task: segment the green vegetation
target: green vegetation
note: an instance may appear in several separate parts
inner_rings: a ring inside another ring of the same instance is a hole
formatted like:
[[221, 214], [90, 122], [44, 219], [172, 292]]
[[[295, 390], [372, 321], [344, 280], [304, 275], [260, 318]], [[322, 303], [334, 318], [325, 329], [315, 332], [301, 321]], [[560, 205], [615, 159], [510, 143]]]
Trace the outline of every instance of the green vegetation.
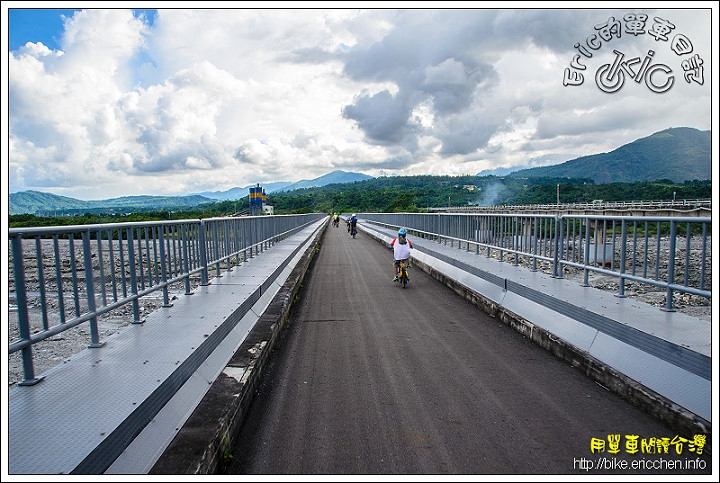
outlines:
[[[557, 202], [558, 184], [561, 203], [589, 203], [600, 198], [606, 202], [621, 201], [659, 201], [707, 199], [712, 198], [712, 180], [675, 183], [669, 180], [658, 180], [650, 182], [595, 184], [587, 178], [531, 178], [482, 176], [463, 176], [425, 176], [383, 177], [350, 183], [334, 184], [285, 192], [275, 192], [267, 194], [267, 204], [273, 206], [275, 214], [375, 212], [422, 212], [431, 207], [539, 204], [553, 204]], [[25, 214], [8, 216], [10, 227], [53, 226], [208, 218], [249, 212], [248, 198], [233, 201], [210, 202], [179, 211], [143, 211], [121, 214], [86, 213], [68, 217], [43, 217]]]

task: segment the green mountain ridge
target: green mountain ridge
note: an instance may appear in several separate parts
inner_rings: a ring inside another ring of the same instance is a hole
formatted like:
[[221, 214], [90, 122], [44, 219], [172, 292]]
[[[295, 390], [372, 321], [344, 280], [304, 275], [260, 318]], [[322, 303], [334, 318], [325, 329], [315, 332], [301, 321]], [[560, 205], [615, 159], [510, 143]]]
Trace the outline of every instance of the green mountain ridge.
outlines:
[[665, 179], [680, 183], [686, 181], [710, 179], [712, 174], [711, 157], [711, 131], [702, 131], [693, 128], [679, 127], [661, 131], [622, 146], [610, 152], [584, 156], [555, 165], [531, 168], [512, 172], [506, 176], [521, 177], [588, 178], [599, 184], [604, 184], [616, 182], [641, 182]]
[[204, 203], [216, 201], [206, 197], [197, 195], [179, 196], [159, 196], [145, 195], [120, 197], [102, 200], [92, 200], [86, 201], [58, 195], [29, 190], [10, 194], [9, 201], [9, 215], [30, 214], [48, 216], [81, 214], [88, 212], [123, 213], [135, 211], [145, 211], [152, 210], [156, 211], [185, 209], [194, 207]]

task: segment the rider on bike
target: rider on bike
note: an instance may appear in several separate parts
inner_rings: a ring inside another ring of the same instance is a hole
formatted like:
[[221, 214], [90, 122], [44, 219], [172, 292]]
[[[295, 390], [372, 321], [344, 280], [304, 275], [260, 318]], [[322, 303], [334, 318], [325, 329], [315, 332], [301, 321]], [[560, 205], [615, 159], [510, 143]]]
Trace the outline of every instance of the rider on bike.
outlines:
[[394, 253], [394, 263], [393, 261], [394, 275], [393, 282], [398, 282], [398, 272], [401, 260], [408, 260], [408, 267], [409, 265], [410, 250], [412, 249], [413, 245], [411, 241], [407, 239], [406, 229], [404, 227], [399, 229], [397, 237], [392, 240], [389, 245], [389, 248], [393, 249]]
[[355, 213], [354, 212], [349, 220], [349, 226], [348, 224], [349, 232], [352, 236], [353, 235], [357, 232], [357, 217]]

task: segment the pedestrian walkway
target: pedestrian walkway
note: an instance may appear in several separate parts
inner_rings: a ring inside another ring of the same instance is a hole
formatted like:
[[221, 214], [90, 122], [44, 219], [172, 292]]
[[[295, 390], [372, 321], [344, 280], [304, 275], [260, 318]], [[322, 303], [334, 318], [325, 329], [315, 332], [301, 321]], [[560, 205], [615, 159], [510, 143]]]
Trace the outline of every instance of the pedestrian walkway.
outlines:
[[233, 270], [211, 280], [210, 285], [197, 287], [193, 294], [176, 299], [171, 307], [163, 307], [150, 314], [144, 323], [129, 325], [119, 333], [108, 338], [104, 346], [85, 350], [47, 372], [41, 384], [13, 388], [9, 395], [9, 448], [8, 465], [10, 474], [101, 474], [110, 468], [113, 473], [146, 474], [203, 397], [218, 374], [224, 367], [327, 221], [323, 219], [252, 257]]

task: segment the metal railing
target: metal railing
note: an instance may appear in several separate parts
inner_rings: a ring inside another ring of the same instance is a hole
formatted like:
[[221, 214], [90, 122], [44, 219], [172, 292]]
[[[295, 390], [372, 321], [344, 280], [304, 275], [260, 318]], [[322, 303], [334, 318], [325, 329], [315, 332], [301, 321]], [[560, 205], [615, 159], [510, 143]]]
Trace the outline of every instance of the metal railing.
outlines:
[[496, 205], [480, 206], [474, 205], [427, 208], [428, 212], [465, 213], [532, 213], [581, 211], [588, 212], [629, 211], [658, 212], [678, 214], [679, 217], [685, 214], [692, 214], [697, 217], [701, 214], [711, 215], [712, 199], [680, 199], [667, 201], [658, 200], [652, 201], [611, 201], [597, 200], [590, 202], [556, 203], [516, 205]]
[[584, 286], [589, 286], [589, 273], [603, 274], [618, 279], [618, 296], [625, 297], [626, 282], [631, 282], [659, 287], [665, 294], [664, 311], [674, 311], [673, 303], [674, 293], [694, 295], [711, 300], [711, 217], [658, 217], [640, 216], [469, 214], [362, 213], [357, 216], [364, 221], [395, 229], [402, 227], [417, 236], [471, 251], [528, 268], [534, 271], [542, 270], [557, 278], [564, 278], [566, 271], [581, 270]]
[[[126, 304], [132, 304], [133, 323], [142, 323], [139, 299], [162, 290], [163, 306], [170, 306], [169, 289], [180, 287], [188, 295], [192, 293], [192, 284], [208, 286], [211, 275], [216, 277], [269, 248], [277, 242], [326, 216], [317, 214], [214, 218], [193, 220], [20, 228], [9, 229], [11, 272], [8, 279], [15, 292], [8, 297], [17, 310], [17, 332], [9, 337], [9, 354], [21, 351], [24, 378], [20, 385], [32, 385], [42, 380], [35, 377], [33, 362], [33, 345], [81, 324], [88, 323], [90, 328], [90, 348], [104, 345], [99, 339], [98, 318]], [[30, 312], [38, 321], [31, 326]]]

